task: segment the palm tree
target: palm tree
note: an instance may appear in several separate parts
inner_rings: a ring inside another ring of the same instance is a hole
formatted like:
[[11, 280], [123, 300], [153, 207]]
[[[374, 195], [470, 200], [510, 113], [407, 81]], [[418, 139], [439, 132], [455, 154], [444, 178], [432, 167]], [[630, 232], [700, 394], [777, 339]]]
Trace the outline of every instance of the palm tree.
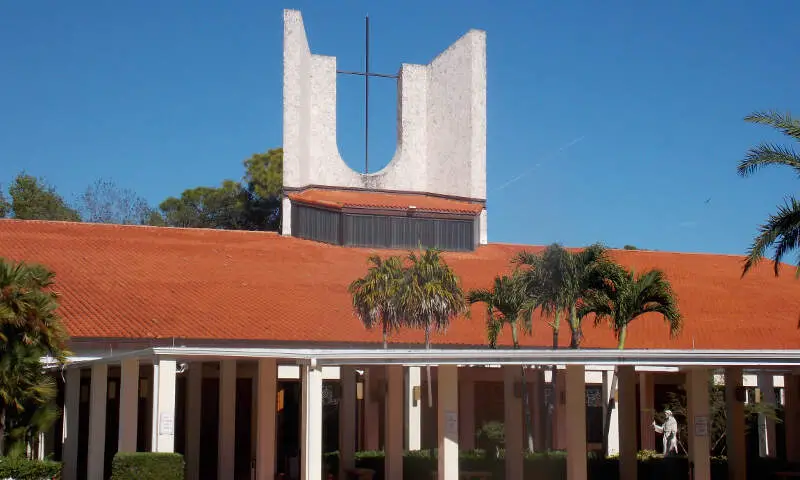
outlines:
[[[624, 349], [628, 327], [632, 321], [641, 316], [650, 313], [658, 314], [668, 323], [671, 337], [678, 335], [682, 328], [682, 317], [677, 305], [677, 298], [665, 274], [660, 270], [654, 269], [638, 275], [622, 266], [614, 263], [609, 263], [603, 266], [602, 274], [604, 278], [602, 284], [585, 295], [578, 310], [578, 317], [583, 318], [589, 315], [594, 315], [596, 325], [604, 321], [608, 322], [613, 330], [618, 341], [618, 349]], [[604, 451], [608, 441], [607, 435], [609, 430], [613, 407], [609, 399], [605, 420]], [[618, 380], [616, 368], [612, 378], [610, 391], [614, 393]]]
[[43, 413], [56, 397], [52, 382], [43, 372], [40, 358], [46, 355], [63, 364], [67, 354], [65, 347], [67, 335], [56, 312], [58, 295], [52, 291], [55, 274], [41, 266], [10, 262], [0, 258], [0, 420], [0, 440], [9, 435], [4, 428], [8, 425], [14, 427], [15, 440], [22, 440], [31, 434], [33, 429], [39, 431], [48, 427], [46, 422], [37, 420], [46, 417]]
[[[601, 282], [603, 266], [608, 263], [606, 249], [597, 243], [577, 252], [568, 251], [558, 244], [552, 244], [539, 254], [520, 252], [513, 260], [521, 270], [522, 280], [528, 297], [537, 299], [539, 307], [544, 317], [552, 319], [549, 324], [553, 331], [553, 349], [559, 349], [559, 335], [561, 319], [566, 317], [571, 331], [570, 348], [579, 348], [583, 337], [580, 319], [577, 314], [577, 307], [581, 297]], [[552, 365], [551, 370], [551, 392], [545, 423], [546, 442], [549, 446], [552, 443], [555, 405], [554, 400], [557, 390], [557, 365]]]
[[605, 287], [594, 290], [584, 297], [578, 311], [578, 317], [583, 318], [591, 314], [595, 315], [595, 324], [608, 321], [618, 341], [618, 349], [624, 349], [628, 327], [633, 320], [648, 313], [658, 314], [668, 323], [671, 337], [678, 335], [682, 328], [682, 317], [678, 308], [676, 296], [666, 276], [661, 270], [653, 269], [637, 275], [619, 265], [615, 265], [607, 271]]
[[[410, 251], [408, 258], [410, 264], [405, 271], [404, 279], [398, 295], [400, 315], [405, 325], [423, 329], [425, 336], [425, 348], [430, 349], [431, 342], [430, 338], [432, 331], [443, 332], [449, 326], [451, 319], [461, 314], [468, 313], [465, 298], [457, 277], [441, 256], [440, 250], [428, 248], [424, 253], [416, 254]], [[430, 366], [426, 367], [428, 386], [428, 404], [432, 408], [432, 395]]]
[[582, 297], [601, 282], [603, 268], [609, 261], [605, 247], [598, 244], [592, 245], [576, 252], [570, 251], [557, 244], [549, 245], [541, 254], [533, 254], [526, 252], [519, 253], [514, 260], [518, 265], [524, 267], [523, 280], [529, 295], [539, 298], [542, 312], [548, 317], [554, 319], [550, 325], [553, 329], [553, 348], [558, 349], [558, 336], [562, 315], [567, 318], [571, 333], [570, 348], [579, 348], [583, 338], [581, 319], [577, 314], [577, 308]]
[[380, 324], [383, 338], [383, 349], [388, 348], [388, 336], [402, 326], [397, 306], [398, 302], [398, 293], [404, 278], [404, 274], [402, 260], [398, 257], [390, 257], [384, 260], [379, 256], [375, 255], [368, 258], [372, 265], [365, 276], [352, 282], [349, 287], [349, 291], [352, 296], [355, 314], [368, 330]]
[[[800, 246], [800, 202], [790, 195], [783, 206], [779, 206], [777, 212], [771, 215], [767, 221], [759, 227], [759, 232], [748, 251], [742, 273], [742, 277], [764, 257], [768, 248], [775, 247], [772, 258], [775, 275], [778, 275], [781, 261], [786, 254]], [[762, 143], [748, 151], [744, 159], [740, 161], [736, 172], [743, 177], [748, 177], [765, 166], [780, 165], [791, 167], [796, 174], [800, 173], [800, 155], [790, 147], [766, 143]], [[782, 114], [772, 111], [754, 113], [745, 117], [745, 121], [770, 126], [780, 131], [795, 141], [800, 141], [800, 120], [794, 118], [789, 114]], [[800, 275], [800, 264], [796, 273]]]
[[[498, 336], [506, 324], [510, 327], [514, 349], [519, 349], [519, 330], [527, 334], [531, 334], [531, 316], [537, 305], [526, 293], [519, 274], [517, 273], [511, 276], [504, 275], [495, 277], [493, 289], [477, 289], [469, 292], [467, 299], [470, 304], [483, 303], [487, 306], [487, 331], [490, 348], [496, 348]], [[533, 429], [528, 387], [527, 389], [526, 368], [522, 365], [522, 376], [523, 406], [527, 432], [528, 451], [533, 452], [534, 448]]]
[[47, 430], [58, 417], [58, 411], [54, 401], [57, 394], [57, 387], [54, 378], [43, 370], [40, 351], [18, 341], [5, 351], [0, 356], [0, 402], [6, 414], [3, 433], [6, 441], [2, 450], [11, 456], [25, 453], [25, 445], [34, 440], [38, 432]]

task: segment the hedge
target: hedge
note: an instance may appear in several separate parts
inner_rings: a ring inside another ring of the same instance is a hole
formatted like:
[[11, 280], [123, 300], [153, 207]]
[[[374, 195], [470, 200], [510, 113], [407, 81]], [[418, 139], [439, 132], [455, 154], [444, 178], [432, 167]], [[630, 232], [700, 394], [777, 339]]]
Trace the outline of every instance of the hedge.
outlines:
[[[689, 460], [685, 457], [663, 457], [641, 452], [638, 456], [638, 478], [651, 480], [689, 480]], [[561, 479], [566, 478], [566, 451], [554, 451], [553, 452], [526, 454], [524, 461], [524, 479]], [[499, 458], [480, 450], [459, 452], [461, 470], [486, 471], [491, 472], [494, 479], [505, 479], [505, 467], [502, 452]], [[430, 473], [437, 468], [437, 450], [405, 451], [403, 464], [405, 480], [430, 479]], [[619, 480], [618, 458], [602, 458], [590, 453], [587, 460], [588, 480]], [[773, 478], [774, 472], [785, 470], [800, 470], [800, 465], [791, 465], [775, 459], [753, 459], [748, 461], [747, 479], [762, 479]], [[375, 470], [375, 480], [384, 480], [384, 451], [362, 451], [355, 454], [356, 467]], [[711, 461], [711, 478], [715, 480], [727, 480], [727, 460], [723, 457], [713, 457]], [[325, 462], [329, 473], [337, 473], [339, 463], [338, 452], [325, 454]]]
[[117, 453], [114, 457], [112, 465], [112, 480], [184, 480], [184, 461], [181, 454], [172, 453], [136, 452], [138, 453]]
[[12, 478], [16, 480], [48, 480], [60, 477], [61, 470], [61, 463], [49, 461], [30, 460], [23, 457], [0, 457], [0, 479]]

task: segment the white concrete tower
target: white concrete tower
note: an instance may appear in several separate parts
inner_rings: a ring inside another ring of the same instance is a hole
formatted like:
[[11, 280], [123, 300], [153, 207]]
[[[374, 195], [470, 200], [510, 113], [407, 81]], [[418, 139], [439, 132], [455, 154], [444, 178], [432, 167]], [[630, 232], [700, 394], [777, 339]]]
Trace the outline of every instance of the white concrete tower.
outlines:
[[[387, 166], [376, 173], [361, 174], [348, 167], [341, 157], [337, 145], [336, 112], [336, 57], [311, 54], [300, 11], [284, 10], [283, 134], [283, 181], [284, 189], [282, 234], [298, 235], [291, 224], [302, 222], [292, 210], [293, 204], [314, 204], [314, 199], [325, 198], [327, 207], [335, 206], [340, 209], [359, 204], [352, 195], [391, 195], [395, 200], [391, 203], [383, 197], [376, 203], [397, 216], [397, 198], [407, 198], [405, 208], [417, 213], [424, 209], [431, 216], [437, 212], [459, 212], [446, 205], [420, 202], [419, 197], [470, 205], [461, 212], [466, 220], [469, 214], [475, 219], [474, 244], [486, 244], [486, 37], [483, 31], [471, 30], [426, 65], [402, 64], [398, 76], [398, 135], [396, 152]], [[336, 239], [318, 238], [335, 244]], [[310, 190], [318, 192], [312, 195], [304, 194]]]

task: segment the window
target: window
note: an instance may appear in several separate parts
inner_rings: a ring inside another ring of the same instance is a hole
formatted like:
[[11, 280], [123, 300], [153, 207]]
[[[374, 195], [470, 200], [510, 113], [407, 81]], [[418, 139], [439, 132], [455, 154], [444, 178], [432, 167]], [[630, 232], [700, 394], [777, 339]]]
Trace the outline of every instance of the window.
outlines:
[[296, 237], [347, 246], [399, 249], [428, 248], [432, 247], [452, 251], [472, 251], [476, 245], [476, 225], [479, 218], [425, 218], [395, 215], [357, 214], [327, 210], [296, 204], [292, 210], [292, 234]]

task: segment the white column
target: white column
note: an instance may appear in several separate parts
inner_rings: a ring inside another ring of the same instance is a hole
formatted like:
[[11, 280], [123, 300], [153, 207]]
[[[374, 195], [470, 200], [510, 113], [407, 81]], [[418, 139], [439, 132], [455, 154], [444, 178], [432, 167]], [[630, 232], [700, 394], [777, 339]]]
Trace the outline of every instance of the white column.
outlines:
[[711, 420], [709, 413], [709, 371], [705, 368], [693, 368], [687, 372], [688, 405], [690, 413], [690, 419], [688, 427], [689, 433], [689, 446], [692, 462], [694, 466], [692, 480], [710, 480], [710, 444], [709, 437]]
[[507, 365], [503, 367], [504, 393], [504, 414], [506, 479], [511, 480], [523, 480], [523, 432], [522, 397], [520, 389], [521, 385], [520, 367], [515, 365]]
[[746, 455], [744, 399], [737, 400], [736, 395], [737, 389], [743, 385], [743, 373], [741, 368], [725, 368], [725, 394], [726, 416], [726, 439], [728, 466], [728, 480], [746, 480]]
[[463, 368], [461, 374], [459, 384], [459, 413], [460, 417], [459, 438], [459, 447], [463, 450], [475, 450], [476, 431], [475, 418], [475, 382], [472, 375], [473, 371], [468, 368]]
[[634, 366], [618, 366], [618, 380], [619, 402], [618, 408], [619, 424], [620, 462], [619, 460], [620, 480], [637, 480], [637, 420], [636, 397], [636, 374]]
[[303, 365], [301, 369], [302, 385], [301, 418], [301, 480], [322, 480], [322, 369], [315, 366]]
[[63, 480], [77, 480], [78, 441], [80, 402], [80, 390], [81, 370], [77, 368], [68, 368], [66, 372], [65, 386], [64, 427], [64, 440], [62, 454], [64, 464], [63, 471]]
[[402, 365], [388, 365], [386, 369], [387, 389], [385, 404], [385, 468], [384, 479], [389, 480], [403, 480], [403, 472], [404, 414], [404, 371]]
[[276, 407], [277, 385], [277, 365], [275, 359], [259, 359], [258, 366], [258, 375], [256, 385], [257, 391], [257, 410], [256, 414], [257, 428], [256, 442], [257, 446], [256, 465], [256, 480], [273, 480], [275, 475], [276, 435]]
[[121, 374], [119, 414], [118, 452], [136, 452], [137, 446], [138, 411], [139, 397], [139, 362], [136, 358], [121, 361]]
[[106, 419], [108, 370], [107, 364], [97, 363], [91, 366], [90, 410], [89, 415], [89, 433], [87, 463], [87, 480], [104, 480]]
[[459, 476], [458, 414], [458, 367], [454, 365], [439, 365], [438, 370], [438, 434], [438, 480], [458, 480]]
[[[775, 432], [775, 422], [773, 418], [767, 415], [759, 414], [758, 419], [759, 453], [761, 457], [775, 457], [776, 453]], [[761, 395], [760, 402], [775, 407], [776, 403], [775, 398], [773, 375], [771, 372], [760, 372], [757, 376], [757, 383]]]
[[356, 442], [356, 412], [357, 408], [356, 389], [356, 375], [355, 368], [348, 366], [342, 366], [340, 369], [340, 377], [341, 393], [339, 407], [339, 448], [340, 460], [339, 458], [340, 469], [339, 478], [346, 478], [345, 471], [355, 467], [354, 457]]
[[47, 430], [47, 432], [39, 432], [39, 442], [37, 446], [36, 453], [36, 460], [44, 460], [48, 453], [53, 451], [49, 449], [50, 445], [49, 444], [53, 437], [53, 426], [51, 425]]
[[194, 362], [189, 365], [187, 384], [186, 403], [186, 467], [188, 480], [199, 480], [200, 476], [200, 447], [202, 415], [202, 402], [203, 362]]
[[[603, 405], [603, 427], [606, 440], [606, 455], [618, 455], [620, 451], [619, 426], [619, 411], [617, 403], [618, 397], [618, 378], [615, 370], [603, 371], [603, 387], [602, 389], [604, 402]], [[611, 407], [610, 415], [608, 411]]]
[[220, 361], [219, 382], [219, 421], [218, 444], [218, 478], [233, 478], [235, 473], [235, 447], [236, 395], [237, 361], [228, 359]]
[[640, 412], [640, 426], [641, 450], [655, 450], [655, 432], [651, 424], [655, 420], [654, 377], [652, 373], [644, 372], [639, 372]]
[[153, 395], [153, 443], [151, 447], [151, 451], [169, 453], [174, 452], [174, 427], [176, 387], [176, 361], [169, 359], [157, 359], [154, 364]]
[[567, 365], [565, 379], [566, 395], [566, 428], [567, 450], [567, 480], [587, 480], [587, 460], [585, 386], [585, 367], [581, 365]]
[[[405, 446], [407, 450], [421, 450], [421, 423], [422, 401], [421, 367], [407, 367], [406, 408], [406, 442]], [[414, 393], [415, 387], [420, 395], [419, 401], [415, 399]]]
[[785, 422], [786, 444], [786, 451], [787, 461], [795, 463], [800, 461], [800, 376], [793, 374], [784, 374], [785, 402]]

